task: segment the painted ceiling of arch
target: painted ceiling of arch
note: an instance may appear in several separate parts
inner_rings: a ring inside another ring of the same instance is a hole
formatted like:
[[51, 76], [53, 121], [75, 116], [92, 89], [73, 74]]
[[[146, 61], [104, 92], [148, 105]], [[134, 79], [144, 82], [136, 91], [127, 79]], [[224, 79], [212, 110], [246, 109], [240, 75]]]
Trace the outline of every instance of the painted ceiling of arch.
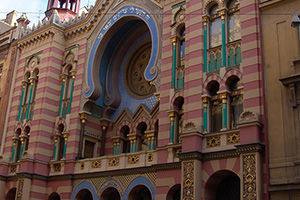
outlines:
[[100, 65], [99, 78], [100, 84], [102, 88], [102, 92], [100, 98], [96, 101], [96, 105], [101, 107], [112, 106], [116, 109], [111, 117], [112, 120], [116, 119], [123, 109], [129, 110], [133, 114], [141, 104], [150, 110], [154, 107], [157, 102], [157, 97], [153, 94], [155, 91], [155, 87], [153, 86], [145, 79], [144, 74], [145, 69], [149, 62], [152, 47], [151, 44], [151, 35], [145, 23], [137, 19], [132, 19], [123, 24], [113, 35], [107, 45], [102, 56]]

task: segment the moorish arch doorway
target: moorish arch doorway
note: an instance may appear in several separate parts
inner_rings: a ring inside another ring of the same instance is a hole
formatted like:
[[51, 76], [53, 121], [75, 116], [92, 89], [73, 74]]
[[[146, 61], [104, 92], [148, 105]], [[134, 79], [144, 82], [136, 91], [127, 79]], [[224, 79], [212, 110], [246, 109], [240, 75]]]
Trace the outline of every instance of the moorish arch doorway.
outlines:
[[143, 185], [139, 185], [135, 187], [130, 191], [128, 198], [128, 200], [152, 200], [152, 196], [150, 190], [145, 186]]
[[75, 198], [75, 200], [93, 200], [93, 197], [91, 192], [87, 189], [83, 189], [81, 190], [77, 193], [77, 194]]
[[16, 194], [16, 188], [13, 188], [9, 190], [6, 196], [5, 200], [15, 200]]
[[227, 170], [223, 170], [213, 174], [208, 180], [205, 186], [205, 199], [208, 200], [240, 200], [240, 179], [238, 175], [237, 175], [233, 172]]
[[120, 194], [119, 193], [117, 189], [112, 187], [108, 187], [110, 188], [105, 189], [101, 195], [100, 200], [121, 200]]

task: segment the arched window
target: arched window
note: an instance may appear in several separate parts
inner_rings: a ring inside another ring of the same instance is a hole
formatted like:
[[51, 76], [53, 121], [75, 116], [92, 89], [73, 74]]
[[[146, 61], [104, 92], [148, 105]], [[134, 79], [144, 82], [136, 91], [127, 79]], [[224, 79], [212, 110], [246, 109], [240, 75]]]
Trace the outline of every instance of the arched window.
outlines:
[[148, 149], [147, 138], [145, 136], [145, 131], [147, 130], [147, 126], [145, 122], [141, 122], [137, 127], [137, 151], [146, 151]]
[[29, 80], [30, 74], [31, 73], [27, 72], [24, 77], [22, 84], [23, 86], [22, 90], [22, 94], [23, 98], [21, 98], [21, 113], [19, 117], [19, 120], [22, 121], [26, 118], [26, 114], [28, 103], [29, 94], [30, 90], [30, 84]]
[[178, 58], [179, 58], [177, 62], [178, 62], [176, 72], [176, 89], [182, 89], [184, 86], [184, 75], [185, 57], [185, 27], [183, 24], [180, 29], [178, 31], [178, 50], [179, 48], [178, 55], [179, 53]]
[[221, 18], [218, 13], [217, 8], [218, 10], [218, 5], [216, 4], [214, 5], [212, 5], [209, 10], [209, 18], [210, 16], [209, 23], [209, 47], [211, 48], [219, 46], [222, 44], [222, 40], [221, 36], [222, 32], [221, 27]]
[[240, 65], [242, 60], [241, 47], [241, 26], [240, 19], [239, 2], [236, 0], [231, 0], [224, 5], [220, 8], [216, 3], [208, 7], [206, 15], [203, 16], [204, 32], [204, 71], [212, 72], [220, 70], [221, 67], [231, 67]]
[[211, 97], [210, 102], [210, 132], [214, 132], [219, 131], [222, 129], [222, 100], [220, 99], [218, 94], [219, 88], [220, 87], [218, 82], [217, 81], [213, 81], [209, 84], [208, 89], [209, 93]]
[[241, 39], [241, 28], [240, 17], [240, 13], [237, 0], [232, 0], [227, 3], [228, 14], [228, 29], [227, 27], [228, 33], [228, 42], [231, 42], [236, 41]]
[[15, 135], [13, 139], [13, 150], [11, 160], [16, 162], [17, 161], [20, 159], [21, 144], [20, 137], [21, 133], [21, 129], [19, 128], [18, 128], [15, 133]]
[[237, 128], [237, 123], [240, 115], [243, 111], [243, 90], [239, 88], [240, 84], [240, 79], [236, 76], [231, 76], [227, 81], [227, 87], [229, 88], [230, 94], [230, 117], [230, 128], [232, 129]]
[[16, 196], [16, 192], [17, 192], [16, 188], [13, 188], [9, 190], [6, 196], [5, 200], [15, 200]]
[[129, 153], [130, 151], [130, 142], [128, 136], [130, 132], [130, 130], [128, 126], [123, 126], [120, 131], [120, 136], [124, 139], [122, 140], [120, 146], [121, 144], [122, 153]]
[[75, 76], [73, 75], [72, 71], [72, 67], [71, 65], [67, 65], [69, 66], [65, 69], [65, 73], [62, 75], [62, 79], [63, 83], [62, 82], [61, 100], [60, 105], [59, 116], [65, 116], [70, 113], [71, 109], [71, 98], [73, 89], [74, 81]]
[[62, 124], [60, 124], [58, 128], [59, 130], [58, 139], [57, 143], [58, 142], [57, 156], [57, 160], [59, 160], [63, 158], [64, 157], [63, 153], [64, 155], [64, 146], [65, 140], [62, 134], [64, 129], [64, 125]]
[[175, 115], [174, 126], [174, 142], [175, 144], [180, 142], [180, 134], [182, 134], [183, 130], [183, 122], [184, 118], [183, 117], [184, 113], [183, 106], [184, 102], [184, 98], [183, 97], [179, 97], [175, 99], [174, 104]]
[[48, 200], [61, 200], [60, 195], [58, 193], [54, 192], [53, 193], [52, 192], [50, 196], [49, 194]]
[[38, 69], [37, 69], [33, 72], [33, 76], [30, 81], [32, 89], [32, 94], [31, 94], [32, 96], [30, 100], [30, 104], [29, 107], [30, 105], [29, 114], [29, 119], [32, 119], [33, 115], [34, 106], [36, 97], [37, 88], [39, 73]]

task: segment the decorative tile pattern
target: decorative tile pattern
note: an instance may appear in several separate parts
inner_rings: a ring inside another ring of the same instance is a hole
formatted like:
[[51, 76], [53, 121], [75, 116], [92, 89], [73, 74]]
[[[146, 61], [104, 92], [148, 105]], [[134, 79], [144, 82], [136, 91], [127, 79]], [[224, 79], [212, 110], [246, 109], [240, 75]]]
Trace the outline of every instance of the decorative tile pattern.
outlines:
[[207, 137], [207, 146], [208, 148], [220, 146], [221, 140], [220, 141], [220, 136], [213, 136], [211, 137]]
[[243, 156], [243, 198], [249, 200], [255, 200], [257, 199], [256, 184], [257, 179], [256, 178], [256, 170], [257, 172], [256, 165], [256, 158], [255, 154], [250, 154], [252, 155], [247, 155]]
[[184, 163], [183, 185], [183, 200], [194, 200], [194, 163], [192, 162], [186, 162]]

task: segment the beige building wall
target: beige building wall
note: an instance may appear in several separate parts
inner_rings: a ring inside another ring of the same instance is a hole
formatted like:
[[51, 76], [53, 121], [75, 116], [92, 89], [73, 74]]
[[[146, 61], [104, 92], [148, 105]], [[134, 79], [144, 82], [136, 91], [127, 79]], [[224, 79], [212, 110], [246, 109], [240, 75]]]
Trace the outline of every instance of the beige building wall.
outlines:
[[300, 56], [298, 34], [298, 28], [291, 27], [292, 18], [294, 13], [300, 14], [299, 5], [300, 1], [269, 1], [261, 2], [262, 19], [263, 41], [266, 94], [266, 102], [268, 130], [269, 156], [269, 190], [271, 199], [299, 199], [300, 192], [299, 187], [300, 173], [299, 169], [300, 160], [299, 147], [300, 125], [299, 90]]

